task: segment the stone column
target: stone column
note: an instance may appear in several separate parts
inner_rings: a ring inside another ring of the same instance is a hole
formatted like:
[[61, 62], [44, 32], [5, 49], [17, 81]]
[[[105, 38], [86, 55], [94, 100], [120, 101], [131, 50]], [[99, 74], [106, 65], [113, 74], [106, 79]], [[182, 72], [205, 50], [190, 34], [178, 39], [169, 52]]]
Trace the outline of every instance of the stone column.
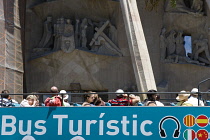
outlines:
[[[150, 89], [156, 89], [156, 85], [153, 72], [151, 63], [145, 38], [138, 9], [137, 5], [136, 0], [120, 0], [120, 3], [123, 15], [124, 22], [126, 30], [127, 38], [129, 46], [132, 62], [136, 80], [138, 91], [145, 92], [149, 90]], [[146, 94], [140, 97], [145, 100], [146, 96]]]

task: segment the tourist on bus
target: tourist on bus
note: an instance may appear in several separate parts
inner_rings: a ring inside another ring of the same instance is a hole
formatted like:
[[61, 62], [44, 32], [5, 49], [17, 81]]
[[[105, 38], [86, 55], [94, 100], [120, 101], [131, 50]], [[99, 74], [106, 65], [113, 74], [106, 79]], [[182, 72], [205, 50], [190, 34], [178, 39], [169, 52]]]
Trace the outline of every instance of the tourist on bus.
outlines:
[[116, 99], [112, 99], [108, 101], [111, 105], [112, 106], [126, 106], [131, 105], [132, 106], [136, 104], [136, 103], [140, 101], [140, 99], [138, 98], [129, 99], [125, 98], [125, 94], [123, 90], [122, 89], [118, 89], [115, 93], [118, 93], [116, 95]]
[[105, 102], [100, 98], [102, 97], [98, 97], [96, 101], [95, 99], [94, 105], [97, 106], [105, 106]]
[[178, 93], [178, 96], [176, 98], [177, 101], [180, 101], [175, 105], [178, 106], [194, 106], [192, 104], [188, 103], [187, 102], [190, 95], [191, 94], [186, 94], [186, 91], [182, 90], [180, 93], [179, 95]]
[[83, 106], [94, 106], [93, 101], [94, 103], [95, 95], [93, 94], [88, 94], [84, 96], [86, 100], [82, 105]]
[[[189, 100], [185, 102], [188, 103], [189, 103], [193, 105], [194, 106], [198, 106], [198, 93], [197, 95], [198, 89], [197, 88], [193, 88], [191, 91], [191, 94], [189, 99], [187, 99]], [[199, 106], [204, 106], [204, 103], [201, 99], [199, 102]]]
[[11, 98], [12, 97], [8, 95], [9, 91], [7, 90], [3, 90], [1, 93], [5, 95], [1, 95], [0, 103], [0, 107], [12, 107], [13, 106]]
[[63, 106], [68, 107], [70, 107], [70, 105], [68, 101], [69, 95], [64, 93], [68, 93], [64, 90], [60, 90], [60, 93], [62, 93], [58, 95], [62, 98], [62, 95], [61, 94], [65, 94], [63, 96]]
[[20, 104], [21, 107], [35, 107], [39, 105], [39, 103], [36, 96], [34, 95], [29, 95], [26, 97], [27, 98], [23, 100]]
[[[48, 97], [45, 101], [45, 103], [44, 101], [45, 106], [62, 106], [62, 100], [60, 96], [57, 95], [59, 94], [52, 94], [52, 97]], [[59, 93], [58, 88], [54, 86], [52, 87], [51, 88], [51, 93]]]
[[151, 94], [147, 94], [148, 99], [146, 99], [144, 105], [147, 106], [150, 101], [151, 103], [151, 101], [156, 103], [156, 106], [164, 106], [164, 104], [159, 101], [158, 102], [158, 98], [159, 98], [156, 90], [155, 90], [152, 89], [147, 92], [151, 92]]

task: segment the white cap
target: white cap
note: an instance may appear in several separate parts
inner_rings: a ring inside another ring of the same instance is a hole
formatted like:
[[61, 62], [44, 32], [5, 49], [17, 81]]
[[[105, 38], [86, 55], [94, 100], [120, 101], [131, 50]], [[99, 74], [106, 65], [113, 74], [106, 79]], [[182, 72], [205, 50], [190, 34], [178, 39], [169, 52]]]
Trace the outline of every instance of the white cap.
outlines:
[[119, 89], [114, 93], [123, 93], [125, 92], [121, 89]]
[[60, 93], [68, 93], [64, 90], [61, 90]]
[[190, 91], [193, 93], [197, 93], [198, 91], [198, 89], [196, 88], [194, 88]]
[[[121, 89], [119, 89], [114, 93], [123, 93], [125, 92]], [[123, 94], [116, 94], [116, 96], [121, 96]]]
[[[63, 95], [64, 98], [62, 99], [68, 99], [69, 95], [68, 97], [68, 94]], [[61, 90], [60, 93], [68, 93], [64, 90]], [[61, 95], [58, 96], [63, 97]]]

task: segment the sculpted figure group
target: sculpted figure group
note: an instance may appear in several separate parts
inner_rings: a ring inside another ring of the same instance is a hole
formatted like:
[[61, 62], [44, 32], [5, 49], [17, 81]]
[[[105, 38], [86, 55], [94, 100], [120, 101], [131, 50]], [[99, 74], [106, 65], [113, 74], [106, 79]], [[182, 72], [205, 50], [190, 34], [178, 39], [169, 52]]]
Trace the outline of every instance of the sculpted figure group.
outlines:
[[204, 10], [203, 6], [204, 8], [204, 0], [177, 0], [176, 3], [176, 7], [171, 7], [170, 1], [168, 1], [168, 3], [166, 5], [166, 11], [169, 12], [173, 12], [184, 13], [191, 14], [195, 16], [200, 16], [204, 15], [203, 8]]
[[[68, 53], [72, 52], [75, 48], [91, 52], [91, 53], [95, 53], [107, 55], [113, 55], [122, 56], [122, 54], [120, 50], [117, 46], [117, 29], [109, 22], [111, 21], [101, 22], [94, 22], [90, 19], [85, 19], [87, 18], [81, 19], [83, 20], [77, 19], [75, 21], [75, 25], [73, 25], [74, 21], [69, 20], [71, 19], [66, 19], [62, 17], [55, 20], [55, 22], [53, 25], [53, 18], [51, 17], [47, 17], [46, 21], [44, 23], [43, 30], [43, 34], [41, 39], [36, 48], [33, 49], [33, 53], [39, 53], [43, 54], [47, 52], [54, 52], [60, 50], [61, 50], [66, 53]], [[105, 29], [107, 34], [104, 33]]]
[[199, 39], [193, 41], [192, 43], [191, 50], [192, 48], [192, 53], [186, 53], [185, 47], [184, 46], [185, 42], [184, 41], [183, 32], [181, 31], [177, 31], [177, 32], [173, 30], [166, 34], [166, 30], [167, 29], [163, 28], [160, 35], [160, 44], [161, 56], [161, 60], [162, 62], [173, 63], [189, 63], [201, 65], [210, 65], [210, 56], [209, 51], [208, 40], [203, 38], [203, 35], [201, 35]]

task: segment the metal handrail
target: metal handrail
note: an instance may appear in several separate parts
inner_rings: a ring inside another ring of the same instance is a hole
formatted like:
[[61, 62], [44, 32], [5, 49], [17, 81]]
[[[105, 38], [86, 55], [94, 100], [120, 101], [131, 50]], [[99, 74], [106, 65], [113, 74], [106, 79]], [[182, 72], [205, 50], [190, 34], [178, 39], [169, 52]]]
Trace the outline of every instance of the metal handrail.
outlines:
[[[88, 93], [79, 92], [81, 93], [76, 93], [70, 92], [72, 93], [68, 92], [70, 93], [7, 93], [9, 94], [0, 93], [0, 95], [63, 95], [61, 94], [66, 95], [66, 94], [71, 95], [79, 95], [94, 94], [100, 94], [98, 95], [103, 94], [178, 94], [181, 92], [126, 92], [122, 93], [110, 92], [104, 92]], [[202, 94], [209, 94], [210, 92], [199, 92]], [[195, 92], [193, 92], [185, 92], [185, 94], [191, 94]]]

